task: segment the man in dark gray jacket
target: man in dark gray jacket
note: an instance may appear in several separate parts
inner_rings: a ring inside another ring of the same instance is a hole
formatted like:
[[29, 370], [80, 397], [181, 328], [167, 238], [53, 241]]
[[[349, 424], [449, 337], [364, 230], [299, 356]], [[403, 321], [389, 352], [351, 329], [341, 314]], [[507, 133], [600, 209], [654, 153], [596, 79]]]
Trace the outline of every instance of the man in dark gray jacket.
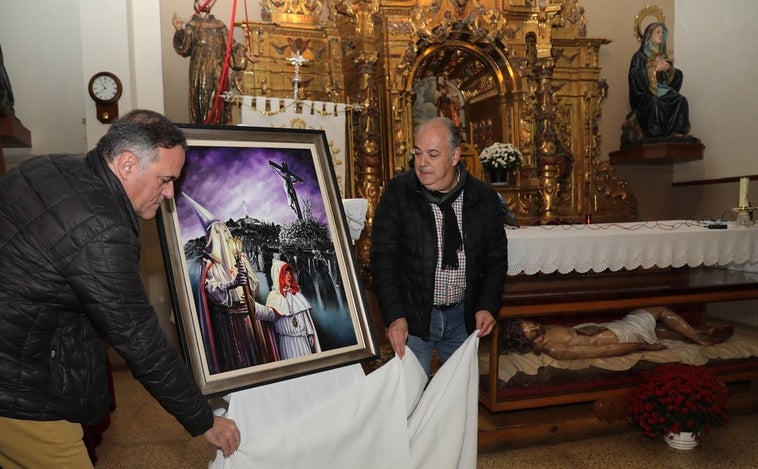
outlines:
[[96, 423], [106, 414], [109, 404], [104, 338], [123, 357], [138, 380], [193, 436], [202, 435], [227, 456], [238, 448], [240, 436], [235, 422], [216, 416], [196, 385], [188, 368], [164, 334], [148, 301], [139, 274], [139, 219], [153, 219], [163, 200], [174, 197], [174, 181], [179, 177], [185, 158], [186, 139], [183, 132], [161, 114], [137, 109], [116, 122], [87, 156], [59, 154], [30, 159], [0, 178], [0, 350], [0, 467], [92, 467], [82, 439], [81, 423]]
[[461, 140], [457, 127], [448, 118], [434, 118], [421, 125], [416, 132], [413, 150], [414, 170], [398, 175], [388, 183], [376, 209], [371, 240], [371, 269], [374, 288], [387, 330], [387, 337], [395, 353], [402, 358], [407, 343], [429, 375], [433, 351], [437, 352], [442, 364], [477, 329], [480, 336], [486, 336], [493, 330], [507, 270], [507, 242], [501, 213], [502, 205], [497, 193], [488, 185], [469, 174], [460, 160]]

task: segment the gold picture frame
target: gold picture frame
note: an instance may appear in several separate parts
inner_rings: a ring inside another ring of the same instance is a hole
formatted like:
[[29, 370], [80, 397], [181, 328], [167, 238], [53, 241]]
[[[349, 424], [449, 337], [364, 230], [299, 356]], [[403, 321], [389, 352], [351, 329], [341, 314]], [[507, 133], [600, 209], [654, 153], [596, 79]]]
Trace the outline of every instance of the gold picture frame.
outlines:
[[[182, 125], [188, 140], [185, 165], [181, 176], [175, 183], [175, 198], [164, 202], [159, 212], [158, 225], [182, 348], [203, 394], [216, 395], [374, 358], [378, 353], [367, 305], [325, 134], [320, 130]], [[213, 264], [221, 260], [214, 232], [227, 230], [233, 242], [221, 243], [234, 253], [234, 266], [223, 267], [232, 272], [244, 258], [249, 281], [245, 286], [223, 284], [231, 293], [219, 302], [214, 299], [212, 280]], [[286, 302], [267, 308], [267, 299], [274, 290], [287, 291], [271, 276], [271, 267], [285, 262], [292, 267], [300, 293], [309, 307], [307, 316], [288, 316]], [[280, 334], [283, 326], [305, 328], [310, 352], [297, 356], [287, 350], [287, 332]], [[286, 318], [291, 324], [275, 322]]]

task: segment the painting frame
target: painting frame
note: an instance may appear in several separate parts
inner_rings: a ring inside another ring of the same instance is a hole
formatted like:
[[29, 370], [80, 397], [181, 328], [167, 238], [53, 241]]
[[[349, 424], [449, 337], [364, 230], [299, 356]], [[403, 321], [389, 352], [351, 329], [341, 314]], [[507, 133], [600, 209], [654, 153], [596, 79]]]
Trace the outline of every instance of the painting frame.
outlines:
[[[187, 138], [186, 162], [181, 175], [174, 183], [174, 198], [164, 200], [157, 215], [158, 230], [181, 347], [201, 392], [210, 397], [376, 358], [379, 354], [325, 132], [320, 130], [180, 124]], [[234, 252], [234, 269], [227, 265], [222, 269], [236, 272], [232, 283], [213, 280], [213, 272], [223, 256], [217, 254], [220, 244]], [[275, 302], [299, 290], [308, 310], [295, 314], [291, 302]], [[275, 267], [290, 271], [296, 279], [294, 290], [273, 279]], [[303, 355], [296, 355], [287, 341], [299, 334], [308, 339], [309, 351]], [[217, 232], [227, 232], [230, 242], [218, 243]], [[240, 270], [246, 272], [247, 284], [242, 285], [236, 280]], [[228, 294], [218, 292], [218, 284], [228, 288]], [[306, 332], [290, 333], [294, 326]], [[221, 302], [214, 298], [226, 295]]]

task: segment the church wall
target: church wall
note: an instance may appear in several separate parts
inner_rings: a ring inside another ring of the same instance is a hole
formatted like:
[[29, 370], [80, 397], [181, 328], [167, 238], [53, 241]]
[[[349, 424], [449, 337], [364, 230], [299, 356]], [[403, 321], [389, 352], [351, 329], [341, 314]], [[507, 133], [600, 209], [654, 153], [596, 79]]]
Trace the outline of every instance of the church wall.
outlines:
[[[758, 44], [758, 29], [754, 28], [758, 15], [758, 3], [750, 0], [728, 0], [717, 2], [705, 0], [677, 0], [675, 59], [684, 74], [682, 92], [689, 100], [693, 134], [701, 139], [706, 146], [703, 162], [676, 165], [674, 178], [676, 182], [752, 175], [758, 177], [758, 159], [755, 148], [755, 111], [758, 107], [758, 94], [754, 90], [757, 65], [749, 51], [751, 45]], [[734, 192], [734, 201], [738, 200], [738, 188], [728, 189]]]

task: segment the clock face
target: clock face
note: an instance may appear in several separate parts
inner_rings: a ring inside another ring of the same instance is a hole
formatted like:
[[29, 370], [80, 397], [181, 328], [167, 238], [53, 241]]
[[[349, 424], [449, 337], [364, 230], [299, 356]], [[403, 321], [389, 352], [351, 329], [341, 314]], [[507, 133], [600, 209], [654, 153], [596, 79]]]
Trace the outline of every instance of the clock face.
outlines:
[[120, 96], [121, 92], [121, 85], [116, 77], [107, 73], [102, 73], [94, 76], [90, 82], [90, 93], [93, 99], [103, 102], [109, 102], [117, 100]]

